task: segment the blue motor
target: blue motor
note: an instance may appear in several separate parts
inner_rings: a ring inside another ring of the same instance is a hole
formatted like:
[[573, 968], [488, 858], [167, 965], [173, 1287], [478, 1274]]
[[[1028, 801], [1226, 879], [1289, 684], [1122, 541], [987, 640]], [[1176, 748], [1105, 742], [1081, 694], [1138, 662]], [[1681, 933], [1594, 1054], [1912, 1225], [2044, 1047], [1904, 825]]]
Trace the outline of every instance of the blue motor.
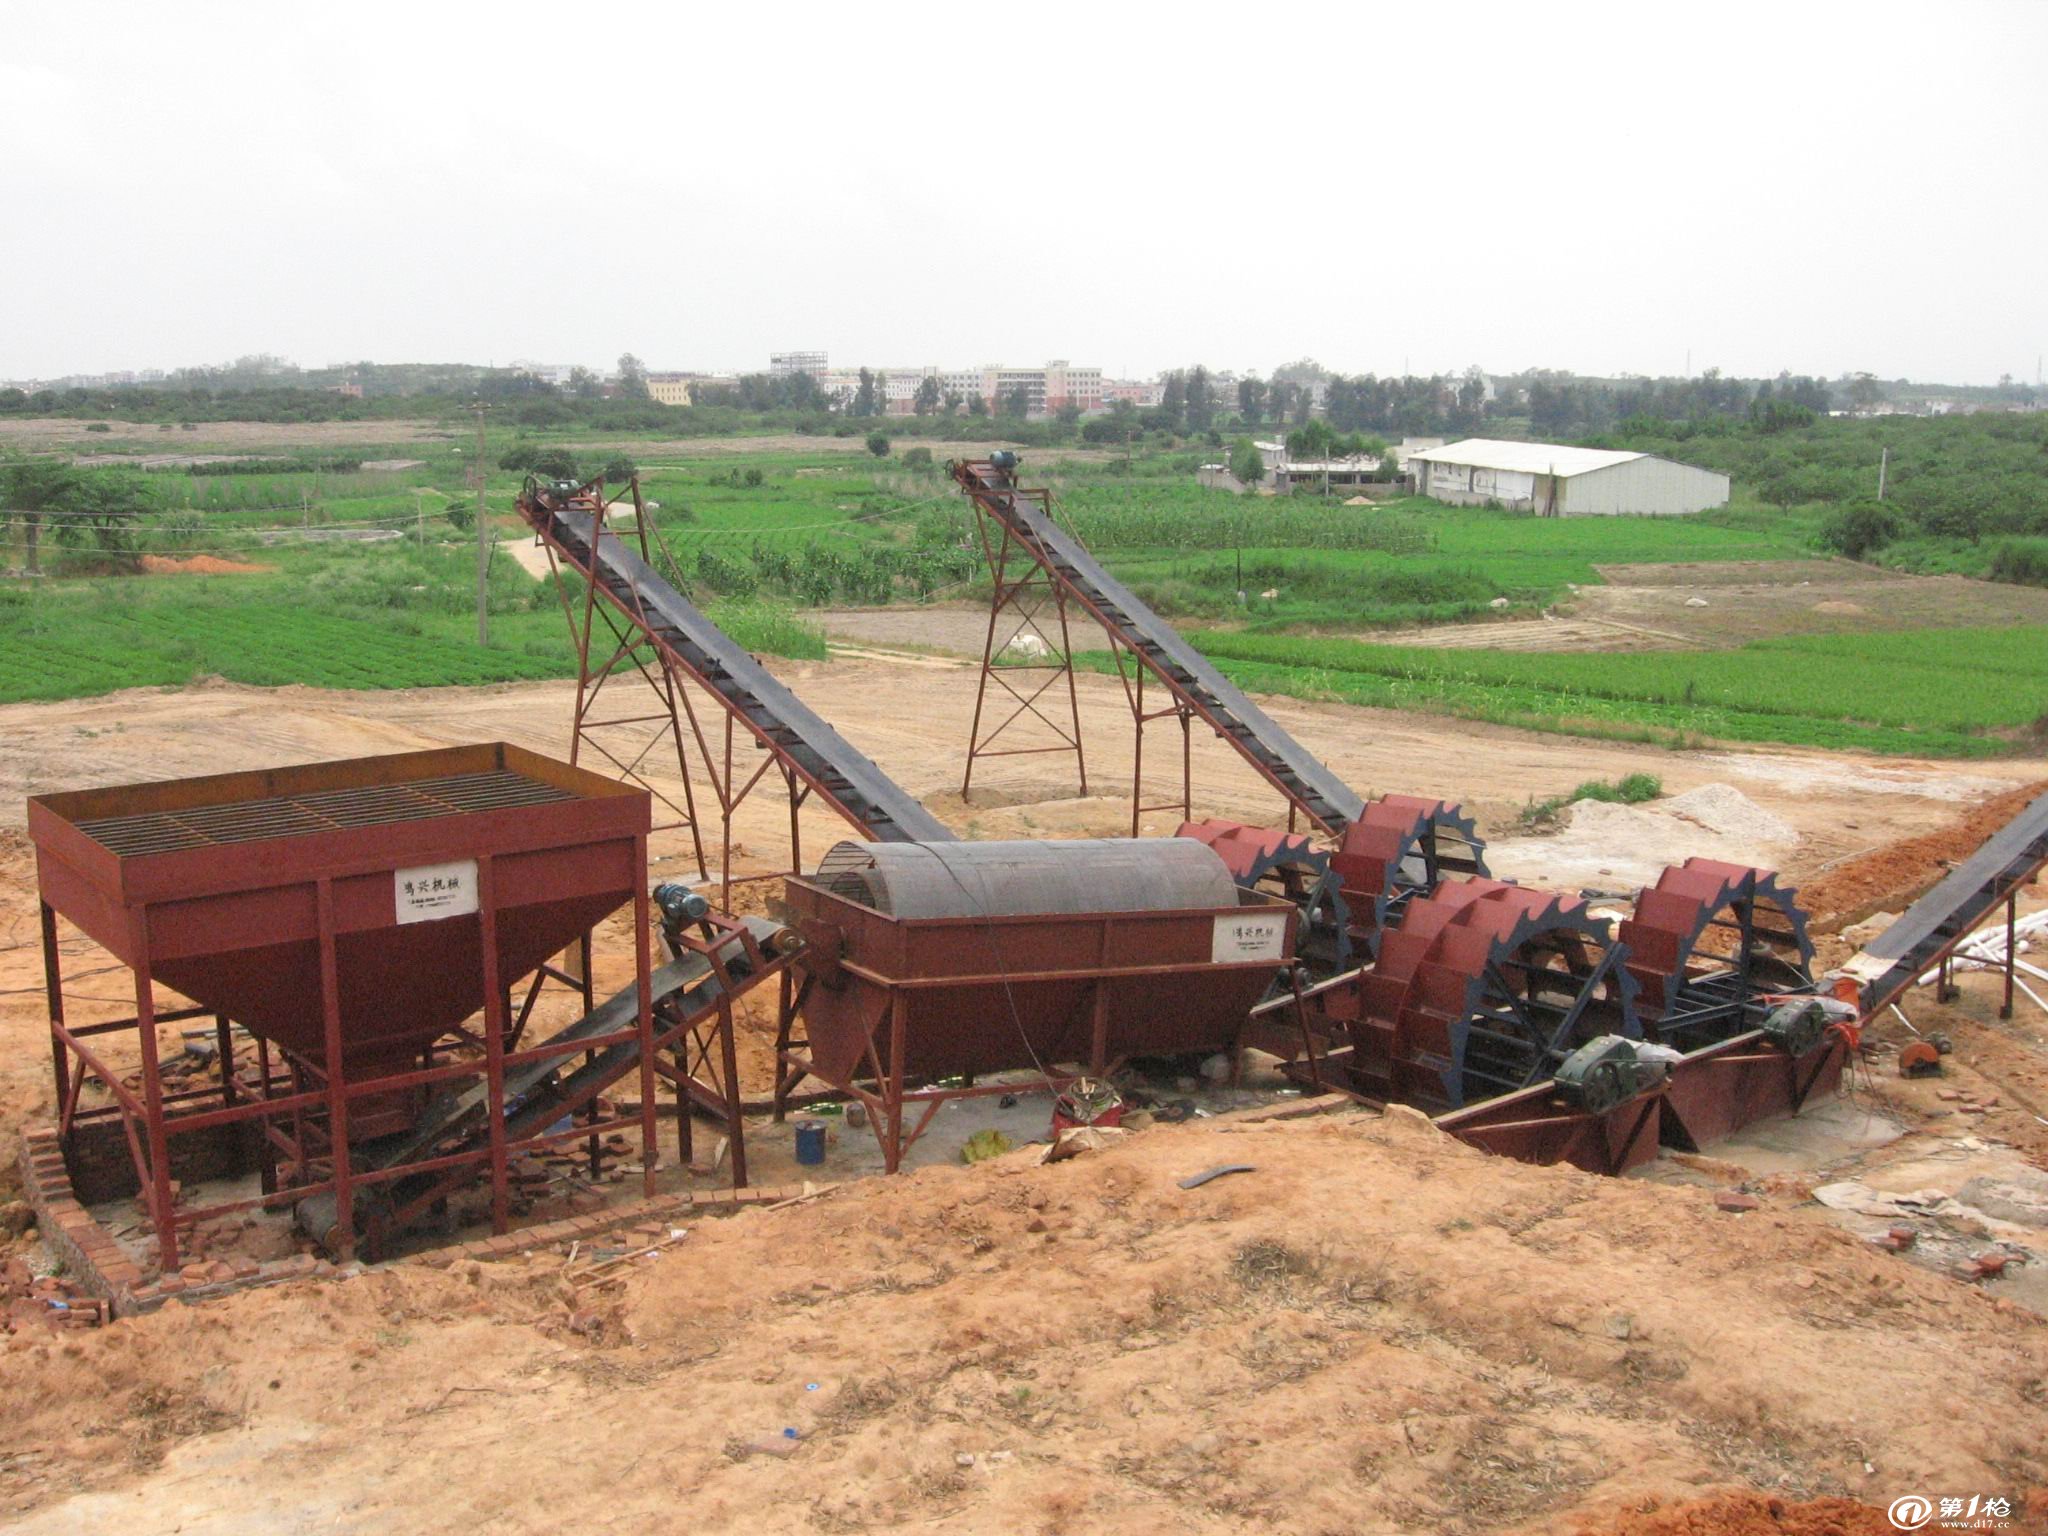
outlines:
[[689, 923], [700, 922], [709, 914], [711, 907], [707, 899], [686, 885], [676, 882], [664, 882], [654, 887], [653, 900], [662, 913], [664, 928], [676, 930]]

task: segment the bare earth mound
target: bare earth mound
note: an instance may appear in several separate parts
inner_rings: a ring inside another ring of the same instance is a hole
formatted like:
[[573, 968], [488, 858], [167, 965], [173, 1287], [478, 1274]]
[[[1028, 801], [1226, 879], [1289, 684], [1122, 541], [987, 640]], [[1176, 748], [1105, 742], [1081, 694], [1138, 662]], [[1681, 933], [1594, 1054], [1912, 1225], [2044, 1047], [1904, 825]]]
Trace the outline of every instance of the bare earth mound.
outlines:
[[[1039, 1168], [1029, 1154], [836, 1191], [813, 1206], [706, 1222], [618, 1289], [567, 1291], [558, 1254], [440, 1271], [415, 1265], [147, 1317], [17, 1354], [0, 1393], [16, 1442], [42, 1451], [9, 1488], [24, 1533], [110, 1528], [145, 1511], [152, 1529], [381, 1531], [624, 1529], [680, 1515], [696, 1530], [1449, 1532], [1581, 1528], [1727, 1487], [1872, 1502], [1921, 1488], [2024, 1490], [2048, 1480], [2048, 1324], [1828, 1230], [1778, 1213], [1720, 1213], [1705, 1193], [1498, 1162], [1449, 1141], [1417, 1118], [1356, 1113], [1321, 1120], [1166, 1128], [1087, 1159]], [[1223, 1160], [1257, 1168], [1189, 1191], [1177, 1179]], [[1771, 1528], [1669, 1524], [1671, 1531]]]

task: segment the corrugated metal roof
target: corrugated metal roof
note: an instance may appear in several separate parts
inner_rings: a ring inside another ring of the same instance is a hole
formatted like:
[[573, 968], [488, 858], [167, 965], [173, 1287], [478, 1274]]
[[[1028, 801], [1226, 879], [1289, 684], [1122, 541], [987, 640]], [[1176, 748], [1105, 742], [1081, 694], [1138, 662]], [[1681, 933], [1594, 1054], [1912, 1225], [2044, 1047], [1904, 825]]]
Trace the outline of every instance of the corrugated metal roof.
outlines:
[[1532, 474], [1570, 477], [1650, 456], [1637, 452], [1602, 450], [1529, 442], [1472, 438], [1409, 455], [1410, 459]]

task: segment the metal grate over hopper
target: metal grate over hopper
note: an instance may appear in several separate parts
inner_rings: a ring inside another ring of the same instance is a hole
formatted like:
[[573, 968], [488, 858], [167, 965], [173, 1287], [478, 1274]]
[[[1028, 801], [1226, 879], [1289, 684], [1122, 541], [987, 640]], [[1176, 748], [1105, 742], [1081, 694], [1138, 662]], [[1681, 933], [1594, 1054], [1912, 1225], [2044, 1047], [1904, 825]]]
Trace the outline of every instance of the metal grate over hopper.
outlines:
[[509, 768], [391, 784], [361, 786], [170, 810], [156, 810], [77, 821], [77, 829], [119, 857], [131, 857], [206, 846], [239, 843], [553, 803], [573, 798], [569, 792]]

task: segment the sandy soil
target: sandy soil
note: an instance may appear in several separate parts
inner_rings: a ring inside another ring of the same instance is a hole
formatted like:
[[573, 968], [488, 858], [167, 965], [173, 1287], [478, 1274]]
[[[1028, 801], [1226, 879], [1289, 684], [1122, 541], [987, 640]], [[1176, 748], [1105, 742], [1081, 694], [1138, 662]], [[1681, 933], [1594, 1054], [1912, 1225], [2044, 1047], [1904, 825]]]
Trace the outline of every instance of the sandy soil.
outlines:
[[[16, 1352], [0, 1386], [15, 1445], [4, 1483], [23, 1534], [147, 1526], [190, 1533], [622, 1529], [669, 1517], [706, 1531], [1466, 1532], [1581, 1529], [1727, 1487], [1879, 1503], [1915, 1488], [2023, 1490], [2048, 1480], [2041, 1438], [2048, 1324], [1776, 1209], [1726, 1215], [1704, 1193], [1500, 1163], [1452, 1143], [1414, 1117], [1353, 1114], [1311, 1122], [1155, 1130], [1096, 1157], [1040, 1169], [1023, 1155], [844, 1189], [810, 1207], [699, 1223], [679, 1247], [610, 1290], [566, 1284], [559, 1254], [437, 1271], [420, 1264], [169, 1312]], [[1226, 1159], [1256, 1171], [1183, 1192], [1177, 1178]]]
[[[2048, 590], [1972, 580], [1956, 576], [1915, 576], [1843, 560], [1790, 561], [1600, 566], [1606, 586], [1580, 588], [1567, 606], [1572, 617], [1622, 623], [1678, 636], [1697, 646], [1730, 646], [1782, 634], [1839, 633], [1953, 626], [2048, 622]], [[1687, 606], [1696, 597], [1706, 606]]]
[[[2000, 1024], [1980, 976], [1952, 1008], [1908, 1000], [1914, 1023], [1958, 1036], [1951, 1077], [1926, 1084], [1858, 1073], [1858, 1103], [1899, 1123], [1880, 1150], [1824, 1145], [1787, 1178], [1768, 1147], [1678, 1166], [1664, 1182], [1607, 1180], [1486, 1160], [1405, 1115], [1154, 1129], [1092, 1160], [1034, 1169], [1023, 1156], [844, 1188], [810, 1207], [700, 1222], [677, 1250], [617, 1287], [569, 1284], [562, 1253], [444, 1270], [417, 1262], [13, 1345], [0, 1372], [0, 1502], [23, 1532], [93, 1532], [116, 1524], [192, 1532], [625, 1528], [686, 1511], [700, 1530], [1227, 1531], [1861, 1532], [1874, 1504], [1908, 1491], [2024, 1491], [2048, 1483], [2048, 1325], [2012, 1301], [1958, 1281], [1921, 1256], [1882, 1253], [1807, 1198], [1821, 1175], [1900, 1184], [1944, 1157], [2048, 1157], [2041, 1019]], [[1798, 753], [1672, 753], [1338, 706], [1271, 700], [1267, 707], [1360, 789], [1464, 793], [1497, 835], [1527, 799], [1645, 766], [1737, 830], [1786, 823], [1785, 866], [1834, 911], [1904, 901], [2048, 775], [2040, 760], [1955, 766]], [[19, 821], [25, 793], [498, 737], [560, 754], [574, 688], [544, 684], [375, 695], [215, 686], [0, 708], [0, 1138], [49, 1113], [32, 861]], [[777, 669], [952, 825], [978, 836], [1115, 832], [1127, 826], [1128, 712], [1113, 678], [1078, 679], [1097, 797], [1076, 797], [1070, 759], [991, 761], [972, 804], [957, 793], [975, 670], [940, 657], [877, 654]], [[1216, 742], [1196, 743], [1197, 813], [1273, 819], [1273, 796]], [[786, 858], [783, 806], [765, 798], [742, 807], [736, 866], [765, 869]], [[121, 978], [74, 938], [66, 962], [77, 1002], [118, 1004]], [[630, 936], [616, 919], [599, 931], [599, 986], [624, 979]], [[1568, 835], [1511, 855], [1518, 875], [1584, 852]], [[1755, 1188], [1766, 1206], [1741, 1217], [1714, 1209], [1707, 1188]], [[1182, 1192], [1175, 1179], [1224, 1160], [1258, 1171]], [[657, 874], [691, 874], [684, 838], [656, 838]], [[742, 1033], [744, 1075], [764, 1081], [764, 1018]], [[806, 813], [811, 858], [842, 830]], [[1997, 1102], [1965, 1124], [1942, 1092]], [[1664, 858], [1695, 852], [1681, 824]]]

